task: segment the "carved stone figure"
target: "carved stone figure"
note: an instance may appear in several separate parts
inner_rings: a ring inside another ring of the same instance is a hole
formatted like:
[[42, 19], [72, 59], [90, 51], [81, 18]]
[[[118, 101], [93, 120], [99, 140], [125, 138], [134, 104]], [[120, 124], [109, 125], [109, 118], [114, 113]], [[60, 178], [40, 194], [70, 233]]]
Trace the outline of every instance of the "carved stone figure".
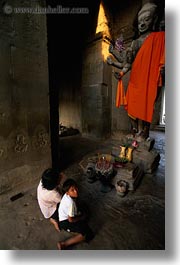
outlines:
[[[165, 35], [165, 31], [154, 32], [156, 22], [158, 18], [157, 13], [157, 6], [153, 3], [146, 3], [141, 9], [138, 14], [138, 25], [139, 37], [131, 42], [130, 47], [127, 47], [125, 51], [121, 51], [118, 53], [114, 46], [110, 44], [109, 51], [117, 61], [114, 61], [111, 57], [107, 57], [107, 63], [122, 70], [114, 73], [115, 77], [122, 83], [121, 79], [130, 69], [131, 71], [130, 78], [126, 94], [124, 98], [124, 106], [127, 111], [131, 121], [131, 127], [133, 135], [138, 135], [144, 139], [149, 138], [149, 129], [152, 119], [154, 104], [158, 94], [158, 88], [163, 84], [160, 84], [160, 75], [162, 74], [164, 67], [164, 57]], [[122, 97], [120, 90], [117, 97]], [[116, 97], [116, 102], [122, 102], [122, 100], [117, 101]]]
[[22, 134], [18, 134], [16, 137], [16, 141], [15, 146], [14, 148], [15, 152], [19, 153], [23, 153], [27, 152], [28, 146], [28, 145], [26, 141], [26, 137]]
[[42, 125], [38, 125], [35, 130], [32, 139], [33, 148], [36, 149], [43, 150], [45, 151], [49, 143], [49, 136], [47, 132], [45, 127]]

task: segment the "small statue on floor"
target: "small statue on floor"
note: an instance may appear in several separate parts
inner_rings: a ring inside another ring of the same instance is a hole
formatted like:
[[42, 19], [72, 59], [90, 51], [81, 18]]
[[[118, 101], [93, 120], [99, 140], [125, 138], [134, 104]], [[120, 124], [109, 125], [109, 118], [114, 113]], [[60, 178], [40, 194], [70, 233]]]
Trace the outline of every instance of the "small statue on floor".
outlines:
[[118, 194], [122, 197], [124, 197], [128, 191], [128, 183], [127, 182], [123, 180], [119, 180], [115, 185], [115, 186], [117, 193]]

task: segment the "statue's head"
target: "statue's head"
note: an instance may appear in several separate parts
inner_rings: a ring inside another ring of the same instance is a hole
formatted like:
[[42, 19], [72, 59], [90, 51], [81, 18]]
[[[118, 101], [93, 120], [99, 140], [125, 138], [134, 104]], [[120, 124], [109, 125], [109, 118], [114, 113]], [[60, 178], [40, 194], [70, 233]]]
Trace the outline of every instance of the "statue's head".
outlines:
[[156, 22], [158, 17], [157, 14], [157, 5], [156, 5], [153, 3], [146, 3], [141, 9], [138, 14], [138, 29], [140, 33], [144, 33], [148, 31], [152, 31]]

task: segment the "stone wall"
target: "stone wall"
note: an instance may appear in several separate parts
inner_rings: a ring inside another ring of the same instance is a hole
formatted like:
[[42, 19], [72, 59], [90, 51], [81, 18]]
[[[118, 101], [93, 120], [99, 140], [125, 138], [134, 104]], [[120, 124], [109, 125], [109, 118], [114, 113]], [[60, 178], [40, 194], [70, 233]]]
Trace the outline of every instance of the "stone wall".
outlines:
[[99, 34], [99, 38], [95, 38], [86, 48], [84, 52], [83, 68], [82, 79], [82, 132], [84, 136], [100, 138], [106, 138], [110, 136], [111, 132], [111, 70], [105, 62], [104, 60], [103, 51], [108, 49], [108, 45], [103, 38], [103, 35]]
[[27, 1], [9, 0], [8, 3], [1, 1], [0, 26], [0, 34], [1, 38], [0, 43], [0, 104], [0, 191], [1, 199], [3, 194], [10, 193], [14, 194], [21, 190], [26, 189], [36, 178], [38, 181], [41, 176], [42, 171], [51, 164], [50, 143], [49, 112], [48, 64], [47, 47], [46, 16], [41, 14], [16, 13], [14, 7], [28, 7], [39, 6], [46, 1], [39, 1], [33, 2]]

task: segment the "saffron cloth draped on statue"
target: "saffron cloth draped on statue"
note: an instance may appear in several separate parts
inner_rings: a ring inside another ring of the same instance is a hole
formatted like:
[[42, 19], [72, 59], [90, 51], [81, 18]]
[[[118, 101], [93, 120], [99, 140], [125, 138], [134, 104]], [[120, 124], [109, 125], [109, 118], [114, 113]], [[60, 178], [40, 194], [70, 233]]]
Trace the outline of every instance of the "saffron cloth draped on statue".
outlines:
[[[126, 105], [127, 103], [125, 93], [123, 84], [122, 79], [119, 79], [117, 88], [116, 97], [116, 107], [120, 107], [122, 105]], [[119, 73], [121, 77], [123, 76], [123, 72], [121, 72]]]
[[143, 120], [148, 122], [152, 121], [153, 112], [155, 99], [156, 99], [159, 79], [160, 70], [161, 66], [165, 63], [164, 54], [165, 56], [165, 32], [152, 32], [147, 38], [139, 50], [133, 63], [126, 95], [127, 104], [124, 106], [127, 111], [129, 116]]

